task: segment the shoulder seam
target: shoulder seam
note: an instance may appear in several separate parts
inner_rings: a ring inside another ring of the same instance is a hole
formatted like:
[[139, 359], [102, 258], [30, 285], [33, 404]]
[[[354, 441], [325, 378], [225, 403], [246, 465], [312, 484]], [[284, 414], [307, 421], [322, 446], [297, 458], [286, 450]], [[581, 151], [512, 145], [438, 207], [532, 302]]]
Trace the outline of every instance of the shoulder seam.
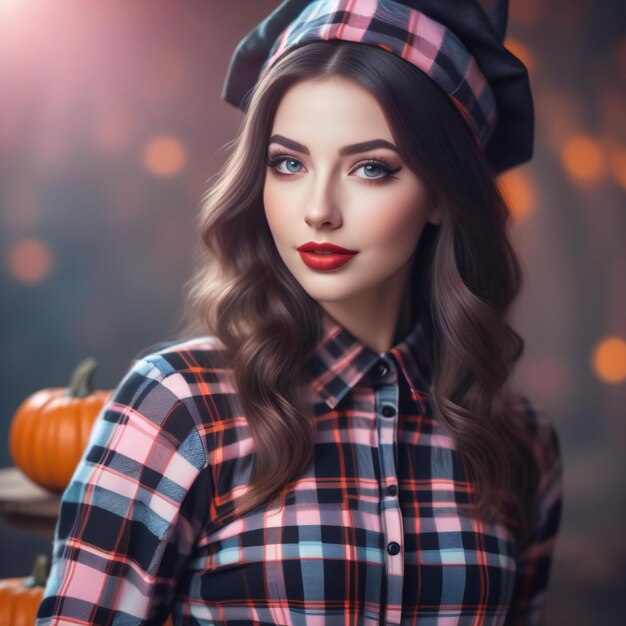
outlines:
[[[186, 402], [189, 398], [182, 398], [175, 396], [177, 401], [182, 405], [192, 421], [193, 422], [196, 435], [200, 441], [204, 456], [204, 464], [203, 469], [206, 469], [209, 465], [209, 458], [208, 449], [205, 441], [200, 432], [200, 426], [189, 409]], [[167, 372], [168, 373], [163, 372], [156, 362], [149, 358], [152, 353], [149, 353], [144, 356], [135, 358], [132, 363], [131, 368], [134, 368], [138, 363], [143, 362], [156, 368], [161, 375], [160, 380], [156, 381], [161, 384], [166, 380], [172, 376], [181, 373], [177, 371]]]

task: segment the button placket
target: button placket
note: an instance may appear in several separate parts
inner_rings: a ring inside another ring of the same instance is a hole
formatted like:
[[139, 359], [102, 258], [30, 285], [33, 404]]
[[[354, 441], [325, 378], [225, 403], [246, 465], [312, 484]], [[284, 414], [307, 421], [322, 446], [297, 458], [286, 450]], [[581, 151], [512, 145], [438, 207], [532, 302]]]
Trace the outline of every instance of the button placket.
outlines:
[[382, 378], [372, 377], [373, 387], [375, 391], [376, 419], [379, 447], [378, 446], [381, 490], [380, 512], [381, 516], [382, 544], [384, 552], [385, 570], [385, 596], [391, 604], [401, 604], [404, 567], [404, 555], [402, 549], [404, 538], [403, 520], [398, 497], [398, 482], [396, 458], [399, 400], [398, 372], [395, 363], [381, 358], [378, 363], [379, 367], [373, 369], [381, 373], [388, 365], [389, 369]]

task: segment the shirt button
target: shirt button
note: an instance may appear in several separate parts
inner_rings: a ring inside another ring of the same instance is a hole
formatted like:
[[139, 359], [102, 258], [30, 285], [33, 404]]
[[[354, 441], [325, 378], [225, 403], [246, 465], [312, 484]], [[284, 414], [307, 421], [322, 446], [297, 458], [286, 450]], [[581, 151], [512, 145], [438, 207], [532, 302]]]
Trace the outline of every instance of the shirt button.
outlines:
[[396, 410], [394, 406], [390, 405], [384, 405], [382, 408], [382, 415], [385, 417], [392, 417], [396, 415]]
[[373, 374], [377, 377], [384, 377], [388, 373], [389, 369], [385, 362], [379, 359], [376, 363], [373, 369]]
[[387, 487], [387, 494], [393, 496], [395, 496], [397, 493], [397, 486], [395, 485], [391, 485]]
[[400, 549], [400, 545], [397, 542], [393, 541], [395, 542], [390, 542], [387, 547], [387, 550], [390, 555], [395, 555], [399, 553]]

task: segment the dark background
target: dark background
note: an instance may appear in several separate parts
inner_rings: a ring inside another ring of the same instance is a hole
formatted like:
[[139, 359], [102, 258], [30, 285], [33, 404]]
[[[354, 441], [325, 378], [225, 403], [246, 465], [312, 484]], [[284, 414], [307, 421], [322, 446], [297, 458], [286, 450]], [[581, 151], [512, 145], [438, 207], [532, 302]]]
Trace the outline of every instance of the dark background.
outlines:
[[[190, 275], [194, 218], [208, 181], [224, 160], [223, 146], [235, 136], [241, 114], [219, 99], [229, 57], [239, 39], [277, 4], [269, 1], [81, 1], [1, 0], [0, 5], [0, 299], [0, 467], [12, 466], [7, 444], [10, 422], [20, 402], [39, 388], [66, 386], [74, 366], [87, 355], [97, 357], [96, 388], [114, 389], [137, 352], [176, 333], [181, 314], [181, 288]], [[529, 67], [537, 114], [535, 159], [501, 177], [515, 220], [512, 233], [525, 271], [525, 284], [511, 322], [526, 341], [526, 350], [515, 373], [516, 383], [554, 420], [561, 438], [565, 476], [564, 511], [551, 579], [548, 625], [618, 624], [626, 569], [626, 543], [623, 538], [626, 484], [624, 444], [626, 437], [626, 126], [626, 4], [585, 0], [512, 0], [507, 44]], [[0, 524], [0, 577], [28, 575], [35, 554], [49, 550], [49, 542]]]

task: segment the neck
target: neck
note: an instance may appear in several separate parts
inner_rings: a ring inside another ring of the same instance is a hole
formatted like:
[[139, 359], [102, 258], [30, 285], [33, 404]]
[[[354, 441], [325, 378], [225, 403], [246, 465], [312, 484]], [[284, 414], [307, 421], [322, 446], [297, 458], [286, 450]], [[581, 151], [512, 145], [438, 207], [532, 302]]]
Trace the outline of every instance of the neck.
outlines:
[[365, 346], [380, 354], [388, 351], [405, 337], [412, 328], [414, 321], [414, 314], [409, 291], [407, 271], [399, 273], [375, 291], [364, 293], [343, 301], [318, 301], [320, 306]]

